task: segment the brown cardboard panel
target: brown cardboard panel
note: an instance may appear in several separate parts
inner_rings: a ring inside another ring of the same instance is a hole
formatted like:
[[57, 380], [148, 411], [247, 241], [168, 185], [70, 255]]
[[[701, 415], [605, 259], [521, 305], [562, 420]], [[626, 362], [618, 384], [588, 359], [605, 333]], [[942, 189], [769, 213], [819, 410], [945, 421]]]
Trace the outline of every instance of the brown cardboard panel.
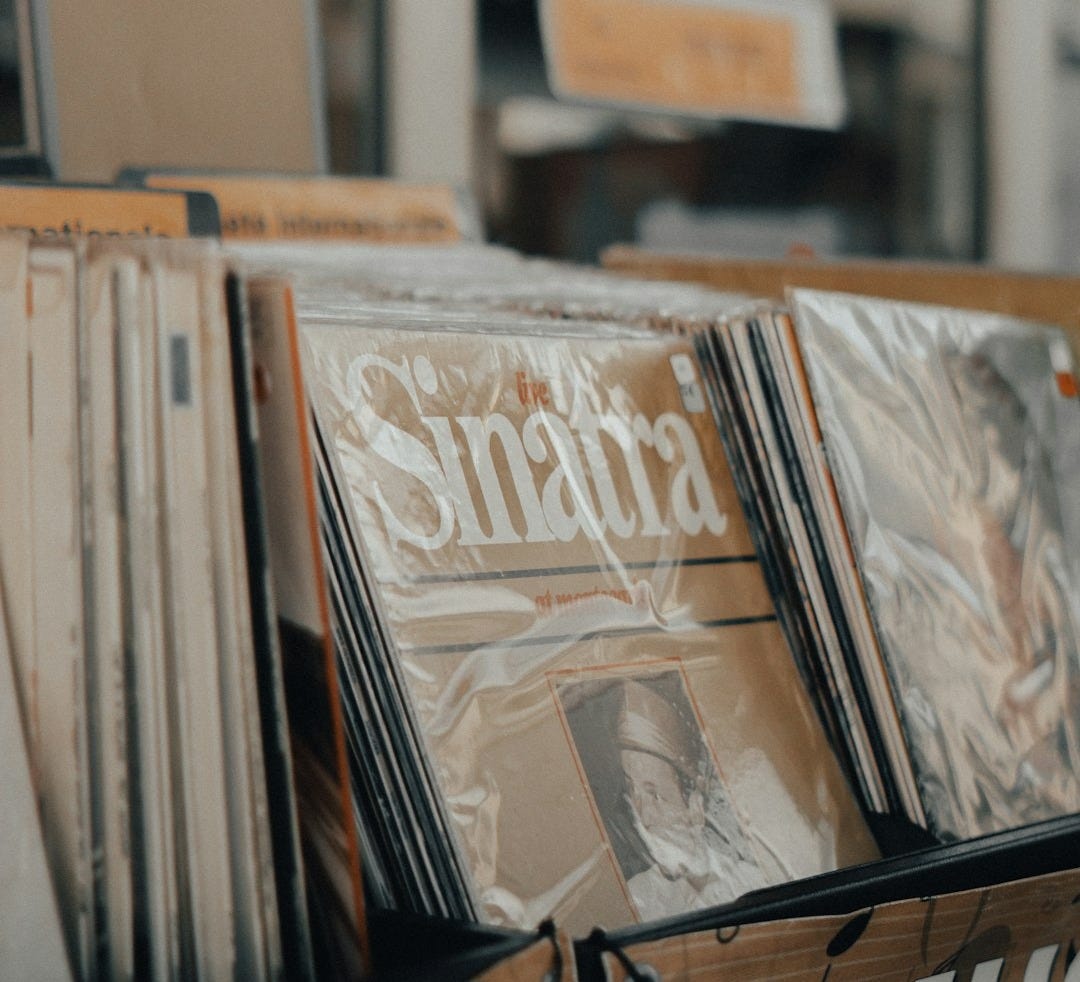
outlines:
[[291, 171], [314, 171], [320, 166], [320, 127], [313, 111], [311, 50], [306, 0], [182, 0], [168, 4], [113, 0], [59, 0], [48, 5], [47, 28], [51, 67], [45, 80], [46, 112], [55, 112], [58, 177], [65, 180], [108, 180], [124, 165], [163, 166], [245, 167]]
[[573, 951], [569, 938], [560, 931], [553, 939], [541, 938], [518, 953], [502, 960], [477, 977], [477, 982], [537, 982], [544, 980], [559, 982], [576, 978], [574, 970]]
[[[628, 947], [624, 952], [647, 978], [728, 978], [751, 982], [806, 982], [877, 979], [899, 982], [984, 978], [1007, 982], [1069, 978], [1080, 912], [1076, 901], [1080, 874], [1075, 870], [966, 892], [906, 900], [832, 916], [785, 920], [681, 935]], [[627, 979], [625, 967], [608, 954], [605, 959], [609, 980]]]
[[1075, 348], [1080, 344], [1080, 277], [1013, 272], [979, 266], [866, 260], [846, 262], [799, 260], [748, 260], [717, 257], [670, 255], [646, 252], [629, 246], [614, 246], [602, 256], [605, 267], [639, 277], [688, 281], [772, 299], [782, 298], [788, 286], [858, 293], [892, 299], [939, 304], [997, 312], [1061, 326], [1069, 331]]

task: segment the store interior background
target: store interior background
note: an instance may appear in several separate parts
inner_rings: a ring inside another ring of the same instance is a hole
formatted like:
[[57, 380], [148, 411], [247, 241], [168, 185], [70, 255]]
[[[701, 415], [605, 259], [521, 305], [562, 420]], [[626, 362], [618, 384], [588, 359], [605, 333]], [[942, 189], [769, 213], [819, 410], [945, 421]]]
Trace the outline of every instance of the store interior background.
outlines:
[[[1075, 273], [1080, 265], [1080, 0], [823, 0], [835, 16], [849, 114], [838, 131], [577, 105], [553, 99], [547, 84], [536, 0], [177, 0], [159, 5], [140, 0], [0, 0], [0, 155], [27, 139], [63, 181], [109, 181], [122, 166], [170, 166], [374, 175], [450, 183], [470, 189], [488, 238], [534, 254], [594, 262], [612, 242], [755, 257], [783, 256], [793, 249], [826, 257], [884, 257], [987, 262], [1007, 268]], [[37, 99], [20, 83], [18, 38], [32, 23]]]
[[1080, 265], [1080, 0], [833, 0], [848, 104], [848, 121], [837, 133], [762, 123], [709, 120], [563, 103], [552, 98], [545, 75], [536, 0], [322, 0], [320, 8], [330, 170], [452, 181], [472, 188], [490, 239], [536, 254], [593, 262], [611, 242], [633, 242], [649, 248], [710, 251], [748, 257], [781, 257], [793, 249], [826, 257], [897, 257], [986, 262], [1017, 269], [1075, 271]]

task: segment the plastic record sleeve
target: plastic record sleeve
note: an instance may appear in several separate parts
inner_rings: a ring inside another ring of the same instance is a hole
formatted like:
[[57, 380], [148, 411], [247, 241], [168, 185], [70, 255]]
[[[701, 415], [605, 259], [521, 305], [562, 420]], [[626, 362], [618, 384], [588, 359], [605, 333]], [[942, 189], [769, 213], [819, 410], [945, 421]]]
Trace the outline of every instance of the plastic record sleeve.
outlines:
[[851, 542], [902, 721], [931, 830], [946, 838], [973, 836], [1080, 810], [1080, 683], [1080, 600], [1077, 559], [1080, 540], [1080, 418], [1068, 345], [1059, 331], [994, 315], [800, 290], [792, 293], [794, 313]]
[[700, 368], [689, 339], [604, 325], [520, 320], [465, 311], [341, 310], [320, 318], [309, 293], [299, 309], [307, 386], [322, 447], [324, 474], [340, 507], [338, 541], [354, 546], [357, 570], [345, 571], [361, 585], [355, 657], [378, 688], [390, 739], [416, 758], [405, 777], [435, 871], [456, 872], [474, 916], [486, 922], [531, 927], [550, 915], [571, 933], [671, 915], [723, 902], [747, 890], [871, 858], [877, 853], [827, 742], [778, 626], [703, 389]]

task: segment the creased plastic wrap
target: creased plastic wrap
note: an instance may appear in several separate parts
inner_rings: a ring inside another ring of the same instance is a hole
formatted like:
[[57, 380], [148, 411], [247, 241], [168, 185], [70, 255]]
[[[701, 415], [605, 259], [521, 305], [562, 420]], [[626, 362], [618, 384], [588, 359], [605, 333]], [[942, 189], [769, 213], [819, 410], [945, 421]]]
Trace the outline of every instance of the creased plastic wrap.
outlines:
[[369, 739], [396, 755], [380, 764], [389, 785], [411, 794], [408, 804], [385, 792], [388, 822], [419, 838], [395, 846], [419, 871], [417, 896], [465, 893], [466, 915], [530, 928], [549, 915], [571, 934], [672, 915], [724, 902], [754, 888], [871, 858], [876, 851], [833, 757], [782, 637], [739, 506], [689, 340], [595, 325], [483, 319], [442, 323], [438, 315], [319, 318], [309, 293], [300, 314], [307, 385], [323, 454], [324, 506], [348, 668]]
[[1060, 332], [991, 315], [794, 290], [793, 307], [817, 405], [826, 449], [911, 753], [930, 827], [943, 837], [967, 837], [1080, 810], [1080, 590], [1080, 412], [1069, 349]]
[[253, 268], [288, 271], [297, 277], [297, 294], [302, 305], [308, 300], [323, 316], [355, 310], [358, 304], [381, 302], [437, 303], [441, 306], [469, 306], [546, 318], [612, 321], [671, 329], [674, 321], [702, 324], [748, 301], [746, 297], [687, 284], [636, 280], [575, 264], [527, 258], [508, 249], [471, 243], [388, 248], [363, 245], [337, 245], [326, 249], [298, 248], [293, 242], [233, 245], [231, 250]]

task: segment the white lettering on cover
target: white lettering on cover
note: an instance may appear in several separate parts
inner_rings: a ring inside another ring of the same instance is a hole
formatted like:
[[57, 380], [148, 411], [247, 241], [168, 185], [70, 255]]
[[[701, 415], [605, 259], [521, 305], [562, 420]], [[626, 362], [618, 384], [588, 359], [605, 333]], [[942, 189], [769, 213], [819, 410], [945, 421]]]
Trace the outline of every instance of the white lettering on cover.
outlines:
[[[683, 533], [694, 537], [705, 530], [719, 537], [727, 529], [727, 516], [719, 509], [696, 435], [685, 418], [668, 411], [651, 423], [641, 412], [628, 419], [610, 411], [600, 413], [578, 391], [568, 421], [545, 408], [539, 388], [526, 389], [535, 408], [518, 431], [505, 414], [451, 417], [423, 415], [420, 394], [436, 395], [438, 376], [425, 355], [396, 363], [375, 353], [356, 357], [348, 368], [346, 383], [354, 419], [371, 450], [390, 465], [418, 480], [437, 511], [436, 528], [416, 528], [407, 501], [389, 500], [378, 480], [372, 482], [373, 498], [381, 514], [393, 549], [403, 542], [429, 552], [446, 546], [457, 527], [459, 545], [468, 547], [572, 540], [581, 533], [595, 542], [609, 532], [621, 538], [667, 535], [642, 452], [651, 449], [665, 464], [680, 461], [669, 485], [671, 514]], [[432, 436], [435, 453], [418, 437], [378, 415], [372, 407], [373, 391], [366, 372], [385, 373], [402, 388], [421, 426]], [[524, 539], [515, 527], [494, 455], [496, 440], [503, 453], [516, 504], [525, 520]], [[605, 442], [614, 447], [626, 470], [636, 509], [620, 503]], [[555, 465], [538, 490], [530, 463]], [[457, 451], [455, 424], [468, 450], [467, 457]], [[474, 500], [469, 479], [480, 487], [480, 501]]]
[[544, 412], [538, 412], [528, 418], [523, 429], [522, 442], [531, 459], [540, 464], [548, 460], [548, 451], [540, 432], [542, 427], [548, 432], [558, 463], [545, 482], [542, 492], [543, 515], [556, 538], [564, 542], [572, 541], [581, 530], [592, 540], [602, 540], [606, 525], [596, 514], [587, 485], [587, 479], [575, 446], [572, 432], [562, 419]]
[[[672, 484], [672, 506], [677, 521], [681, 528], [690, 535], [698, 535], [704, 526], [713, 534], [719, 536], [726, 530], [727, 518], [718, 508], [695, 435], [685, 418], [669, 411], [657, 418], [654, 428], [656, 449], [662, 460], [670, 463], [675, 457], [675, 442], [679, 444], [685, 461], [677, 472]], [[673, 442], [668, 435], [669, 429], [678, 439]]]
[[[635, 515], [624, 512], [618, 500], [616, 489], [601, 442], [601, 430], [608, 433], [622, 450], [630, 444], [628, 431], [615, 414], [606, 414], [599, 419], [583, 393], [583, 388], [577, 388], [571, 414], [571, 424], [576, 426], [597, 493], [601, 511], [608, 526], [617, 536], [625, 538], [633, 534], [635, 529]], [[655, 514], [655, 505], [650, 488], [647, 492], [649, 504]]]
[[[443, 469], [424, 444], [417, 438], [377, 416], [368, 403], [371, 393], [363, 377], [364, 369], [372, 365], [382, 368], [402, 385], [416, 410], [420, 412], [420, 404], [413, 378], [405, 359], [398, 365], [378, 355], [371, 354], [358, 357], [350, 367], [347, 382], [349, 392], [355, 407], [354, 416], [362, 434], [376, 454], [411, 474], [424, 485], [434, 500], [439, 513], [439, 525], [431, 535], [419, 533], [400, 521], [385, 498], [378, 482], [373, 482], [373, 492], [383, 517], [392, 545], [405, 541], [425, 550], [436, 550], [445, 545], [453, 531], [455, 515], [452, 496]], [[429, 396], [435, 392], [435, 376], [429, 361], [421, 356], [415, 362], [417, 381]]]
[[532, 474], [524, 448], [510, 421], [503, 414], [494, 414], [485, 420], [475, 417], [458, 417], [458, 423], [465, 435], [474, 467], [482, 489], [484, 500], [493, 528], [492, 536], [488, 540], [473, 534], [463, 525], [459, 543], [465, 546], [520, 543], [522, 538], [514, 531], [491, 454], [491, 436], [497, 435], [506, 454], [512, 479], [527, 526], [526, 542], [552, 541], [554, 537], [544, 518], [543, 511], [533, 483]]

